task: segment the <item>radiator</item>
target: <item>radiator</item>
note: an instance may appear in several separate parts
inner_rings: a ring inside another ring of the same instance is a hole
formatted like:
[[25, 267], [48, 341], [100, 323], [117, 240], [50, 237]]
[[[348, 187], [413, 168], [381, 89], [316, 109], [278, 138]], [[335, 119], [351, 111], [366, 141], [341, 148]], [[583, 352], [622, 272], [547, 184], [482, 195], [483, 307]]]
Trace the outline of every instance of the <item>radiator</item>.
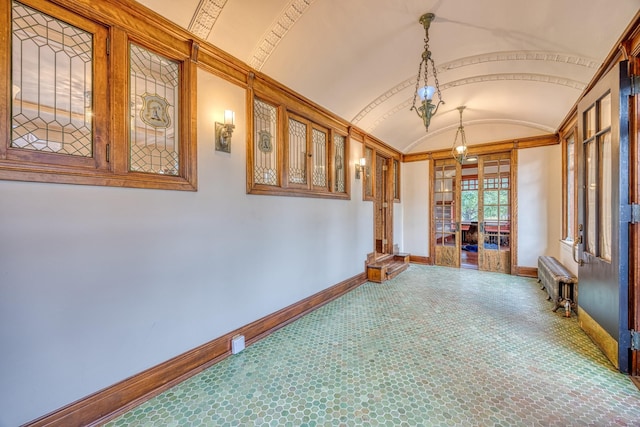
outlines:
[[549, 256], [540, 256], [538, 259], [538, 282], [542, 284], [542, 289], [546, 289], [548, 295], [547, 299], [554, 302], [554, 313], [559, 307], [564, 307], [566, 317], [570, 317], [571, 313], [576, 307], [576, 300], [575, 296], [577, 293], [577, 285], [578, 281], [577, 277], [570, 272], [557, 260], [553, 257]]

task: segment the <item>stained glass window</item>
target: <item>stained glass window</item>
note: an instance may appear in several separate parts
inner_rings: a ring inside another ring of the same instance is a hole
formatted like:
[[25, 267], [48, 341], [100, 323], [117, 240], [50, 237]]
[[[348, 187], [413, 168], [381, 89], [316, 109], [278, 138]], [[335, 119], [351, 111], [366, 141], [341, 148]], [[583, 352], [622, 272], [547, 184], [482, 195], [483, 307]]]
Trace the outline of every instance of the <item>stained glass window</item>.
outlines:
[[93, 87], [92, 83], [93, 61], [93, 35], [63, 21], [13, 1], [12, 14], [12, 96], [12, 136], [11, 147], [44, 152], [86, 157], [93, 156]]
[[179, 78], [179, 64], [166, 58], [134, 44], [130, 44], [130, 171], [177, 175], [179, 171], [179, 150], [177, 129], [178, 124]]

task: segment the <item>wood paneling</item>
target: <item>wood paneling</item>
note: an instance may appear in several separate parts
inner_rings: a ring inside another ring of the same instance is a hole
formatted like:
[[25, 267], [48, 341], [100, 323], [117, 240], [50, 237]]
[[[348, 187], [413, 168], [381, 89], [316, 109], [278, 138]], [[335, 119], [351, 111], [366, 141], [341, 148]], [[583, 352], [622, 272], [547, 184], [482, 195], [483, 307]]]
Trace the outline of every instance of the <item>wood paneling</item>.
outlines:
[[209, 367], [231, 354], [231, 340], [233, 336], [240, 334], [245, 336], [245, 341], [248, 346], [310, 312], [335, 299], [366, 282], [366, 276], [364, 272], [355, 276], [252, 323], [230, 332], [212, 341], [84, 398], [29, 423], [25, 426], [36, 427], [97, 426], [119, 415]]

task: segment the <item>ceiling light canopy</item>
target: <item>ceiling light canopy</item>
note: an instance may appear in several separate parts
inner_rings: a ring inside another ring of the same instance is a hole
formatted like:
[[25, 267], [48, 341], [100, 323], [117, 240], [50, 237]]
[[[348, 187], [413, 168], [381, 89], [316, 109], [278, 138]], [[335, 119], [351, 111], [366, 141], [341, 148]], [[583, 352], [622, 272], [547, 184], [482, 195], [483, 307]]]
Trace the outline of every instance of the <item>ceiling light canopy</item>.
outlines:
[[[440, 104], [445, 103], [442, 99], [435, 65], [429, 47], [429, 35], [428, 31], [431, 23], [436, 16], [432, 13], [426, 13], [420, 17], [419, 21], [423, 26], [425, 30], [424, 49], [419, 67], [411, 110], [415, 110], [417, 114], [423, 121], [426, 131], [428, 130], [431, 119], [436, 113]], [[429, 75], [432, 76], [435, 86], [429, 85]], [[436, 91], [438, 100], [436, 102], [432, 99]], [[417, 106], [417, 98], [419, 97], [421, 101]]]

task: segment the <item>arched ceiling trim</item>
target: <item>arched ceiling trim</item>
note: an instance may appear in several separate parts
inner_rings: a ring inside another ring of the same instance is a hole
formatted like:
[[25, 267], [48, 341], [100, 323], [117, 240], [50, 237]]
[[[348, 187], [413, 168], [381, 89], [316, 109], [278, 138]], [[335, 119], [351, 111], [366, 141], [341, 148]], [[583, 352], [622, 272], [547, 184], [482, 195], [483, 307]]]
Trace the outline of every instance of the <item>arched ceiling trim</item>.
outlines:
[[280, 42], [286, 35], [305, 11], [315, 0], [291, 0], [265, 33], [261, 40], [254, 49], [249, 64], [249, 65], [260, 72], [264, 64]]
[[589, 58], [561, 52], [541, 51], [504, 51], [500, 52], [494, 52], [461, 58], [444, 64], [438, 67], [438, 72], [442, 72], [453, 69], [487, 62], [508, 61], [536, 61], [557, 62], [581, 66], [594, 69], [598, 67], [598, 62], [593, 59]]
[[227, 1], [228, 0], [201, 0], [189, 25], [188, 30], [197, 36], [203, 39], [207, 39], [216, 21]]
[[[441, 86], [442, 91], [452, 88], [469, 84], [480, 83], [495, 81], [504, 81], [509, 80], [528, 81], [566, 86], [577, 90], [581, 92], [586, 87], [585, 83], [561, 77], [548, 75], [529, 73], [502, 73], [500, 74], [493, 74], [474, 76], [449, 82]], [[372, 132], [383, 122], [400, 111], [411, 108], [413, 97], [411, 97], [387, 112], [377, 119], [371, 126], [366, 129], [367, 132]]]
[[[527, 121], [507, 119], [481, 119], [479, 120], [464, 121], [463, 124], [466, 128], [476, 125], [511, 125], [522, 126], [541, 130], [546, 133], [552, 134], [556, 132], [554, 128], [541, 124]], [[406, 154], [414, 147], [430, 139], [434, 138], [438, 135], [458, 128], [459, 124], [453, 124], [429, 133], [408, 145], [404, 150]]]
[[[537, 60], [551, 62], [556, 62], [576, 65], [594, 69], [598, 67], [598, 63], [592, 59], [575, 55], [560, 52], [538, 51], [503, 51], [471, 56], [448, 62], [438, 67], [437, 71], [442, 73], [448, 70], [490, 62], [505, 61], [532, 61]], [[373, 100], [358, 113], [350, 122], [356, 124], [360, 121], [371, 111], [391, 97], [408, 87], [415, 87], [415, 76], [403, 81]]]

